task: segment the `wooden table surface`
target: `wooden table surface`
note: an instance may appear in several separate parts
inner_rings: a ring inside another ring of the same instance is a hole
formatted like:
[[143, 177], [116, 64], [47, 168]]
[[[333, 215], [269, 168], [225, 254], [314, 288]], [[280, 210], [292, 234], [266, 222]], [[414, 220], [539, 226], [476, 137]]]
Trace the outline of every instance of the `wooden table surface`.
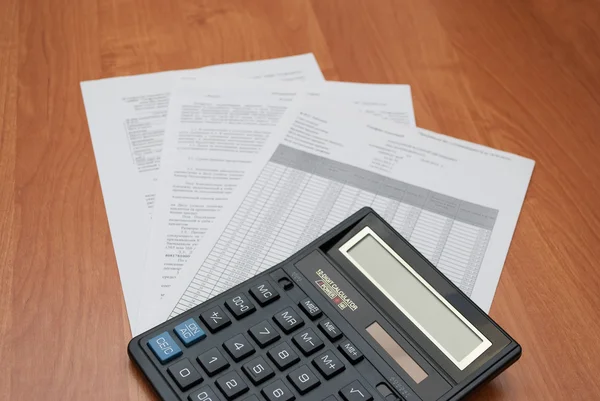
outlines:
[[417, 124], [425, 128], [533, 158], [536, 166], [490, 314], [524, 346], [522, 360], [470, 399], [482, 400], [600, 400], [600, 56], [600, 5], [595, 0], [403, 0], [292, 0], [182, 0], [0, 0], [0, 400], [152, 400], [156, 398], [127, 359], [126, 344], [131, 337], [79, 85], [84, 80], [314, 52], [327, 79], [379, 83], [404, 83], [412, 85]]

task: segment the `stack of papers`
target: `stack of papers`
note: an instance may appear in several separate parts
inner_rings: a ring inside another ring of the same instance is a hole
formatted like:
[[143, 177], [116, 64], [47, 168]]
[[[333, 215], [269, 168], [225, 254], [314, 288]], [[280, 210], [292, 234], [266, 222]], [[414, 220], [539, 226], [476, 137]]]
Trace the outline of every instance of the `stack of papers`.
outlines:
[[371, 206], [484, 310], [489, 310], [534, 167], [535, 161], [416, 127], [409, 85], [326, 82], [312, 53], [297, 56], [82, 82], [81, 88], [132, 333], [136, 335], [220, 293], [288, 257], [362, 207]]

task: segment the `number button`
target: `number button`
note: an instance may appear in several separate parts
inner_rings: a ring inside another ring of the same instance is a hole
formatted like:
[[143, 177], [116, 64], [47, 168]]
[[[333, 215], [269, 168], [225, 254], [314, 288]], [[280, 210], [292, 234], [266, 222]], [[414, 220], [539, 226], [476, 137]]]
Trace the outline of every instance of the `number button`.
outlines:
[[326, 379], [329, 379], [342, 372], [345, 368], [345, 365], [337, 357], [331, 350], [328, 350], [318, 356], [313, 360], [313, 364]]
[[254, 312], [257, 308], [251, 302], [243, 293], [228, 300], [224, 303], [227, 308], [238, 320]]
[[188, 397], [189, 401], [221, 401], [221, 400], [214, 392], [210, 387], [206, 386], [193, 393]]
[[201, 318], [206, 325], [212, 333], [216, 332], [231, 324], [231, 321], [227, 315], [223, 311], [219, 306], [216, 306], [201, 314]]
[[213, 348], [208, 351], [200, 355], [197, 359], [199, 363], [209, 376], [213, 376], [229, 367], [229, 363], [217, 348]]
[[264, 306], [274, 301], [279, 298], [279, 295], [275, 288], [267, 281], [251, 288], [250, 293], [261, 306]]
[[155, 337], [148, 341], [148, 345], [155, 355], [160, 361], [163, 365], [164, 364], [176, 358], [182, 354], [182, 352], [180, 348], [175, 342], [171, 336], [168, 332], [163, 332]]
[[318, 318], [322, 315], [322, 311], [310, 298], [306, 298], [300, 302], [299, 305], [300, 307], [307, 316], [312, 320], [314, 320]]
[[291, 366], [300, 360], [299, 357], [285, 341], [279, 345], [269, 350], [267, 354], [268, 354], [270, 358], [280, 370], [284, 370], [290, 366]]
[[369, 401], [374, 400], [372, 396], [357, 379], [340, 390], [339, 393], [345, 401]]
[[227, 373], [221, 377], [215, 382], [217, 386], [229, 401], [248, 391], [248, 386], [235, 371], [231, 372]]
[[317, 336], [312, 329], [309, 328], [304, 330], [295, 336], [294, 336], [292, 340], [301, 351], [306, 356], [310, 355], [322, 348], [324, 344], [320, 337]]
[[255, 350], [243, 334], [238, 334], [238, 335], [225, 342], [223, 345], [226, 350], [235, 361], [238, 362], [255, 352]]
[[342, 337], [342, 333], [340, 329], [328, 319], [326, 319], [321, 321], [318, 325], [318, 326], [323, 333], [329, 338], [329, 340], [333, 342], [338, 340]]
[[363, 355], [350, 341], [346, 340], [338, 346], [338, 348], [346, 358], [353, 364], [357, 363], [363, 359]]
[[304, 365], [293, 371], [288, 375], [288, 379], [293, 385], [296, 389], [301, 395], [305, 394], [320, 385], [320, 381], [315, 374], [307, 365]]
[[265, 398], [269, 401], [291, 401], [295, 400], [295, 396], [281, 380], [276, 380], [276, 381], [262, 389], [262, 393]]
[[201, 329], [196, 321], [192, 318], [176, 326], [174, 330], [181, 341], [188, 347], [206, 337], [206, 333]]
[[199, 383], [203, 380], [201, 376], [188, 359], [186, 357], [180, 361], [172, 365], [167, 369], [169, 373], [172, 377], [177, 383], [181, 390], [186, 390]]
[[262, 357], [258, 357], [243, 365], [242, 369], [255, 386], [271, 378], [275, 374], [272, 368], [266, 362]]
[[280, 337], [279, 333], [266, 321], [263, 321], [258, 324], [254, 326], [248, 331], [250, 335], [258, 344], [262, 348], [263, 348], [277, 341]]
[[295, 310], [289, 307], [281, 311], [276, 314], [273, 318], [279, 327], [287, 334], [292, 332], [304, 324], [303, 320]]

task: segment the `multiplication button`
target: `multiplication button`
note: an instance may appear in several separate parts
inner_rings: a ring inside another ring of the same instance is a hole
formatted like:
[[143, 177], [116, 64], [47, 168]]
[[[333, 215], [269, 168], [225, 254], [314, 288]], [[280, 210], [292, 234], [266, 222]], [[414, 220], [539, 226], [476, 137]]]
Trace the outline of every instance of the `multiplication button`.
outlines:
[[268, 281], [262, 283], [252, 287], [250, 290], [250, 293], [261, 306], [264, 306], [274, 301], [280, 297], [277, 291]]
[[212, 333], [216, 332], [231, 324], [231, 320], [219, 306], [214, 306], [214, 307], [202, 313], [200, 317], [207, 326]]

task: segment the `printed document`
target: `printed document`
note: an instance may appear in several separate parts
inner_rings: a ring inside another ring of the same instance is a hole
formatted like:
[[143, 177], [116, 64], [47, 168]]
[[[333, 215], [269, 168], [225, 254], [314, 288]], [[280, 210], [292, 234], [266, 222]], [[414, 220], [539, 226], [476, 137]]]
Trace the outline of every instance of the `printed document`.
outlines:
[[283, 260], [363, 206], [371, 206], [484, 310], [489, 310], [534, 166], [532, 160], [420, 129], [413, 128], [312, 104], [305, 105], [285, 122], [285, 136], [272, 153], [261, 152], [258, 161], [252, 164], [216, 220], [179, 273], [179, 277], [160, 302], [144, 305], [151, 312], [138, 321], [141, 331], [187, 310]]
[[414, 126], [414, 115], [409, 85], [377, 85], [334, 82], [324, 82], [313, 88], [302, 85], [277, 84], [267, 85], [250, 82], [213, 83], [203, 78], [182, 76], [172, 94], [168, 117], [157, 200], [154, 210], [151, 233], [144, 272], [145, 282], [140, 304], [145, 308], [138, 313], [152, 314], [152, 310], [144, 306], [160, 299], [179, 275], [179, 271], [211, 225], [255, 158], [274, 131], [290, 104], [291, 97], [301, 96], [308, 101], [325, 101], [348, 106], [349, 114], [358, 109], [365, 113], [396, 123]]
[[311, 53], [292, 57], [211, 66], [195, 70], [173, 71], [82, 82], [81, 87], [107, 214], [130, 322], [135, 313], [139, 291], [141, 287], [141, 271], [144, 261], [162, 149], [164, 128], [171, 89], [175, 78], [182, 73], [195, 76], [207, 76], [224, 81], [234, 78], [246, 78], [277, 81], [324, 81], [323, 75], [314, 57]]

